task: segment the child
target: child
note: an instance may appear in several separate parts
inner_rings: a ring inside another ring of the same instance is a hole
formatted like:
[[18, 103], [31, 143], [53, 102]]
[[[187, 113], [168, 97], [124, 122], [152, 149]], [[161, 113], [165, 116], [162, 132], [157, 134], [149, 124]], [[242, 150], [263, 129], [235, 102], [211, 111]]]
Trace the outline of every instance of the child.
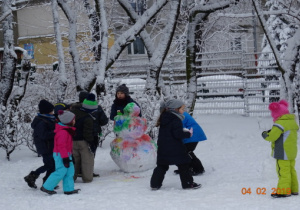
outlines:
[[45, 192], [49, 194], [56, 194], [56, 191], [54, 191], [54, 187], [63, 179], [63, 186], [64, 194], [68, 195], [78, 193], [79, 189], [74, 189], [74, 178], [73, 180], [74, 172], [74, 165], [72, 159], [72, 152], [73, 142], [72, 137], [75, 133], [75, 127], [73, 127], [75, 124], [75, 116], [72, 112], [60, 110], [58, 112], [58, 117], [61, 123], [56, 124], [55, 131], [54, 146], [53, 155], [55, 162], [55, 172], [53, 172], [41, 188], [41, 191]]
[[[206, 136], [204, 132], [200, 126], [191, 115], [190, 115], [186, 112], [183, 113], [184, 117], [183, 123], [183, 127], [188, 129], [193, 128], [193, 136], [190, 138], [184, 139], [183, 142], [185, 144], [187, 151], [189, 155], [192, 160], [189, 168], [190, 172], [193, 176], [199, 175], [205, 172], [204, 168], [201, 162], [193, 152], [197, 146], [198, 142], [201, 141], [207, 140]], [[175, 170], [174, 172], [175, 174], [179, 174], [179, 170]]]
[[98, 104], [95, 94], [91, 93], [84, 99], [81, 107], [78, 108], [74, 107], [70, 110], [76, 115], [76, 125], [75, 123], [76, 130], [76, 134], [73, 139], [74, 141], [73, 150], [73, 154], [75, 161], [75, 174], [74, 179], [76, 180], [79, 174], [81, 173], [81, 176], [84, 183], [88, 183], [93, 181], [94, 163], [94, 154], [97, 147], [94, 143], [94, 120], [90, 113], [98, 110]]
[[189, 172], [189, 165], [191, 160], [187, 152], [182, 140], [186, 138], [190, 138], [192, 136], [193, 130], [183, 131], [183, 126], [182, 121], [184, 118], [183, 114], [185, 105], [182, 101], [176, 99], [172, 99], [164, 103], [161, 103], [161, 113], [156, 126], [160, 126], [157, 144], [158, 145], [157, 160], [157, 166], [154, 170], [151, 178], [150, 185], [153, 190], [158, 190], [162, 185], [164, 178], [165, 174], [168, 170], [170, 165], [174, 165], [178, 166], [181, 183], [183, 189], [196, 189], [201, 187], [201, 184], [193, 183], [193, 178]]
[[40, 167], [34, 171], [31, 171], [28, 175], [23, 178], [27, 183], [29, 187], [33, 188], [37, 188], [35, 182], [41, 173], [47, 172], [43, 180], [43, 184], [55, 169], [55, 165], [52, 154], [53, 152], [54, 140], [55, 118], [53, 114], [54, 106], [49, 102], [43, 99], [39, 102], [38, 106], [39, 108], [39, 112], [31, 124], [33, 131], [33, 137], [36, 148], [38, 154], [42, 156], [44, 165]]
[[288, 101], [282, 100], [278, 102], [274, 102], [269, 105], [269, 109], [273, 118], [274, 123], [272, 129], [262, 133], [262, 137], [266, 140], [271, 142], [272, 155], [276, 160], [276, 168], [278, 175], [279, 180], [278, 181], [277, 190], [277, 194], [271, 194], [272, 197], [276, 198], [283, 197], [287, 197], [293, 195], [298, 195], [298, 183], [297, 174], [295, 168], [295, 161], [297, 154], [297, 132], [299, 128], [295, 120], [295, 116], [293, 114], [289, 114], [288, 105]]
[[[113, 120], [114, 120], [114, 118], [118, 113], [119, 112], [123, 114], [124, 113], [123, 110], [127, 104], [133, 102], [139, 106], [139, 104], [132, 99], [129, 94], [129, 90], [127, 86], [125, 84], [121, 84], [116, 90], [115, 100], [114, 101], [112, 107], [111, 105], [111, 110], [110, 119]], [[141, 118], [141, 111], [139, 115]]]
[[64, 103], [56, 103], [54, 106], [54, 115], [57, 121], [58, 122], [59, 122], [58, 115], [58, 111], [61, 110], [65, 110], [70, 111], [70, 106]]

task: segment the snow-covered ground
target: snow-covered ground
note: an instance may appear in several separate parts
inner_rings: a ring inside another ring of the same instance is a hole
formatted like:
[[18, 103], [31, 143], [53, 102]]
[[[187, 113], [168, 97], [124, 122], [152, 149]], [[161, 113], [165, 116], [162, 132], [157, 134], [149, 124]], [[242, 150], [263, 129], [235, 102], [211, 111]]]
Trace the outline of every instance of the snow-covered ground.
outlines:
[[[261, 136], [261, 132], [270, 128], [272, 124], [271, 117], [246, 117], [235, 115], [196, 115], [195, 117], [207, 135], [208, 140], [199, 143], [195, 153], [201, 159], [206, 171], [203, 175], [194, 177], [195, 182], [202, 184], [202, 188], [195, 190], [182, 190], [180, 183], [179, 176], [173, 174], [175, 167], [171, 166], [165, 178], [162, 189], [155, 191], [151, 191], [149, 185], [152, 170], [139, 173], [122, 173], [109, 155], [110, 149], [109, 144], [112, 139], [105, 140], [103, 147], [98, 149], [95, 164], [95, 171], [100, 174], [101, 178], [95, 178], [92, 183], [84, 184], [79, 178], [74, 187], [82, 189], [78, 195], [63, 195], [61, 183], [56, 195], [49, 196], [39, 190], [29, 188], [22, 178], [27, 174], [41, 165], [42, 159], [24, 147], [12, 154], [11, 161], [6, 161], [4, 151], [0, 149], [0, 210], [7, 210], [50, 210], [103, 209], [119, 209], [142, 210], [166, 209], [170, 210], [181, 209], [187, 210], [198, 209], [263, 210], [280, 210], [284, 209], [293, 210], [299, 209], [299, 203], [300, 195], [282, 199], [271, 198], [272, 188], [276, 188], [277, 178], [275, 167], [275, 161], [270, 155], [271, 151], [269, 142], [264, 141]], [[252, 193], [243, 195], [242, 188], [251, 188]], [[300, 162], [298, 157], [295, 169], [300, 173]], [[36, 183], [40, 187], [43, 179], [39, 178]], [[265, 190], [266, 195], [256, 194]]]

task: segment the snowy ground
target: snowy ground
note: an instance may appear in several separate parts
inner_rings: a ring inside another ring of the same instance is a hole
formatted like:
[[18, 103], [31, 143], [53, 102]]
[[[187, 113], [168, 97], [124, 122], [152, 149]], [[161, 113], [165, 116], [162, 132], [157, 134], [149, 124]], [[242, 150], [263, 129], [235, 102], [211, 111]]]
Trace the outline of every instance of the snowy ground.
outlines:
[[[271, 198], [272, 188], [276, 188], [277, 180], [275, 169], [275, 161], [270, 155], [270, 143], [264, 141], [260, 135], [262, 131], [270, 128], [272, 124], [271, 118], [246, 117], [234, 115], [200, 115], [195, 117], [206, 133], [209, 140], [199, 143], [195, 153], [199, 156], [207, 172], [201, 176], [194, 177], [195, 181], [202, 184], [202, 188], [195, 190], [185, 190], [181, 189], [179, 177], [173, 174], [174, 166], [172, 166], [166, 175], [162, 188], [157, 191], [151, 191], [149, 185], [152, 170], [140, 173], [122, 173], [112, 160], [109, 154], [110, 150], [109, 144], [112, 139], [107, 139], [103, 144], [103, 148], [98, 148], [94, 170], [102, 176], [87, 185], [78, 180], [74, 186], [81, 189], [79, 195], [63, 195], [61, 183], [57, 194], [52, 196], [47, 195], [39, 190], [29, 188], [22, 178], [42, 164], [42, 159], [37, 157], [25, 147], [13, 153], [10, 162], [6, 161], [4, 152], [0, 149], [0, 178], [1, 182], [0, 193], [0, 210], [21, 210], [25, 209], [36, 210], [69, 209], [73, 210], [82, 209], [119, 209], [142, 210], [166, 209], [170, 210], [181, 209], [222, 209], [238, 210], [242, 209], [277, 210], [287, 209], [292, 210], [299, 209], [299, 203], [300, 195], [282, 199]], [[242, 195], [242, 188], [251, 188], [252, 194]], [[256, 190], [266, 188], [266, 195], [257, 194]], [[298, 157], [295, 169], [300, 173], [300, 162]], [[42, 181], [40, 177], [36, 182], [40, 188]]]

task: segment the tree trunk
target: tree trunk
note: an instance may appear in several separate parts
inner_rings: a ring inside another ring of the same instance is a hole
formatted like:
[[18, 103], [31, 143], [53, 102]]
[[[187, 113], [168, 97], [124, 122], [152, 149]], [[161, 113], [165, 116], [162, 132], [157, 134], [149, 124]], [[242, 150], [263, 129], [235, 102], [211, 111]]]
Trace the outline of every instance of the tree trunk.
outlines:
[[59, 21], [58, 7], [58, 3], [57, 0], [52, 0], [52, 7], [53, 19], [55, 35], [56, 39], [56, 43], [57, 51], [59, 59], [59, 63], [58, 67], [59, 73], [59, 81], [58, 96], [57, 100], [58, 102], [62, 102], [64, 101], [67, 85], [67, 79], [66, 75], [65, 64], [63, 48], [61, 35]]
[[69, 52], [71, 56], [75, 75], [76, 88], [77, 92], [84, 90], [88, 90], [86, 88], [82, 82], [82, 74], [80, 62], [80, 59], [76, 44], [77, 30], [77, 20], [76, 15], [73, 10], [69, 7], [66, 0], [58, 0], [58, 4], [60, 8], [61, 8], [68, 20], [69, 24], [69, 34], [68, 38], [69, 42]]
[[[209, 4], [203, 5], [199, 5], [194, 8], [191, 12], [189, 16], [189, 21], [187, 41], [186, 58], [186, 67], [187, 89], [187, 111], [191, 114], [193, 114], [194, 107], [196, 102], [197, 88], [196, 65], [196, 43], [195, 45], [196, 37], [196, 28], [200, 22], [206, 19], [208, 15], [216, 11], [224, 9], [228, 7], [232, 4], [237, 4], [240, 0], [231, 0], [227, 1], [220, 1], [216, 3], [212, 3], [206, 2]], [[201, 36], [201, 34], [198, 35]]]
[[[4, 45], [3, 56], [3, 68], [1, 69], [0, 86], [0, 147], [5, 147], [6, 135], [5, 137], [6, 129], [7, 103], [12, 91], [13, 87], [14, 80], [16, 68], [16, 59], [17, 57], [14, 50], [13, 29], [13, 18], [12, 11], [10, 14], [6, 16], [2, 23], [3, 27], [3, 41]], [[7, 0], [2, 2], [2, 13], [9, 11], [12, 4], [12, 0]]]

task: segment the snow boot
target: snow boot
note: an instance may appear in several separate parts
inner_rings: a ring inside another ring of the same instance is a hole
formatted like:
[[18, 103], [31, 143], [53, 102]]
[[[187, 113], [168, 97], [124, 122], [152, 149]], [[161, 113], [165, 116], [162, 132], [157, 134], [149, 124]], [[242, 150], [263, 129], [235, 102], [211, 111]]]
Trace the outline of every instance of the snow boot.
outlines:
[[206, 170], [200, 171], [194, 171], [193, 168], [190, 168], [189, 170], [191, 175], [194, 176], [202, 175], [205, 171]]
[[280, 194], [274, 193], [276, 194], [271, 194], [271, 197], [276, 198], [282, 198], [289, 197], [292, 195], [290, 194]]
[[151, 190], [154, 191], [158, 190], [162, 187], [151, 187]]
[[72, 191], [64, 192], [64, 194], [69, 195], [73, 194], [77, 194], [80, 190], [81, 189], [75, 189]]
[[201, 187], [203, 185], [199, 184], [198, 184], [194, 182], [189, 186], [185, 187], [182, 188], [185, 189], [197, 189]]
[[40, 176], [38, 175], [37, 175], [32, 171], [28, 174], [30, 175], [25, 176], [24, 179], [27, 183], [29, 187], [34, 188], [36, 189], [37, 187], [35, 183], [36, 179]]
[[100, 174], [93, 173], [93, 177], [100, 177]]
[[43, 186], [39, 189], [42, 191], [50, 195], [56, 194], [57, 192], [53, 190], [54, 191], [52, 191], [45, 189]]

